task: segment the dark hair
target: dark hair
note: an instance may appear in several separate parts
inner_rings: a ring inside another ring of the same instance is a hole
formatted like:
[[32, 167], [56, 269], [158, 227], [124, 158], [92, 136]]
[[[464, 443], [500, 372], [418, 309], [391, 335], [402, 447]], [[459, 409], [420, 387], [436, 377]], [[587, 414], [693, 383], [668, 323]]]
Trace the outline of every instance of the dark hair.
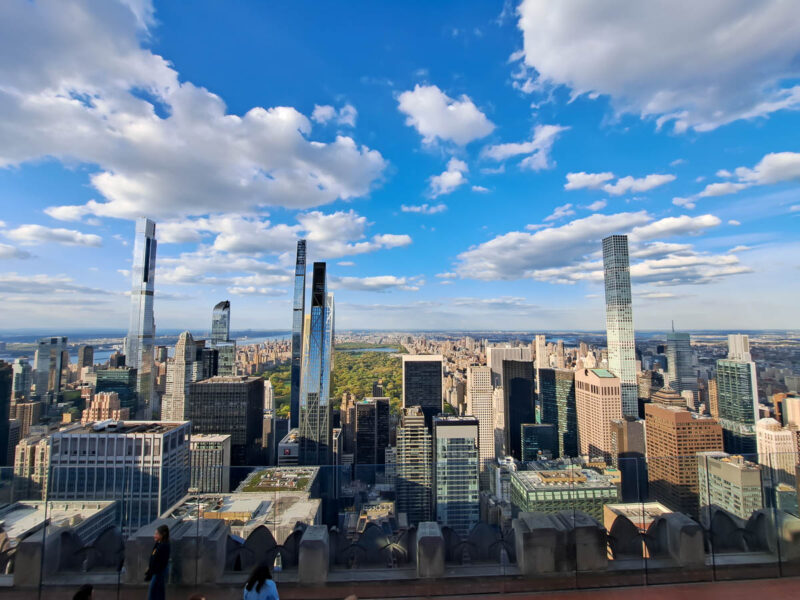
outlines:
[[162, 524], [158, 526], [156, 530], [161, 536], [161, 543], [169, 542], [169, 529], [167, 525]]
[[261, 563], [253, 570], [246, 584], [245, 589], [249, 591], [255, 589], [256, 592], [259, 592], [267, 579], [272, 579], [270, 568], [267, 563]]
[[88, 600], [92, 597], [93, 587], [91, 584], [83, 584], [73, 596], [73, 600]]

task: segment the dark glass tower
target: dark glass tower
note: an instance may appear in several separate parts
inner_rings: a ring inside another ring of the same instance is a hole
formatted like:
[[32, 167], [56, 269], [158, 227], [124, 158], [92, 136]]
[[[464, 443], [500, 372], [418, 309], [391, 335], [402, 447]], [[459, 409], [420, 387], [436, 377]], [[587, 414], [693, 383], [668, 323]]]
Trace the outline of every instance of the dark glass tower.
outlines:
[[541, 422], [545, 424], [552, 424], [556, 426], [558, 435], [557, 456], [564, 458], [578, 456], [578, 431], [574, 372], [570, 370], [548, 368], [539, 370], [539, 401], [541, 409]]
[[503, 376], [506, 430], [506, 446], [509, 450], [509, 454], [518, 460], [522, 459], [521, 436], [521, 427], [523, 423], [535, 423], [534, 394], [535, 382], [533, 370], [533, 363], [529, 361], [503, 360], [502, 367]]
[[292, 330], [291, 392], [290, 401], [290, 428], [297, 428], [299, 424], [301, 372], [302, 362], [303, 330], [305, 317], [305, 286], [306, 264], [306, 240], [299, 240], [297, 244]]

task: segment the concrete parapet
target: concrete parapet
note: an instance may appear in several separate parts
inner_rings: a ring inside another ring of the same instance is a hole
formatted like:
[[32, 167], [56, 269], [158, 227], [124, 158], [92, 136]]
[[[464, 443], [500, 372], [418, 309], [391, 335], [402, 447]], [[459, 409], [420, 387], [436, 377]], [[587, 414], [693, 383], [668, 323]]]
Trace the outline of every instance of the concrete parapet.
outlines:
[[569, 550], [567, 554], [568, 563], [574, 561], [574, 568], [579, 571], [599, 571], [608, 569], [607, 534], [605, 528], [595, 519], [582, 511], [562, 511], [557, 514], [558, 519], [564, 523], [568, 538], [568, 544]]
[[229, 527], [221, 520], [200, 519], [200, 520], [182, 522], [171, 531], [172, 557], [172, 581], [186, 585], [194, 585], [202, 583], [212, 583], [221, 579], [224, 573], [228, 537], [230, 533]]
[[444, 574], [445, 566], [445, 546], [444, 537], [438, 523], [432, 522], [421, 522], [417, 528], [416, 543], [417, 552], [416, 553], [417, 575], [421, 578], [430, 578], [439, 577]]
[[553, 515], [542, 513], [527, 513], [520, 513], [518, 518], [512, 521], [512, 526], [514, 533], [515, 547], [518, 566], [523, 575], [529, 576], [556, 572], [563, 569], [565, 545], [565, 525]]
[[326, 583], [330, 560], [329, 537], [327, 526], [321, 525], [311, 525], [304, 532], [300, 542], [298, 572], [298, 582], [302, 585], [312, 585]]
[[681, 513], [669, 513], [657, 517], [649, 529], [646, 538], [646, 543], [651, 557], [670, 558], [679, 566], [686, 568], [705, 565], [704, 538], [703, 531], [700, 525], [687, 516]]
[[[122, 579], [125, 584], [144, 584], [145, 574], [148, 568], [150, 556], [154, 545], [154, 534], [157, 527], [163, 524], [167, 525], [172, 533], [177, 523], [174, 519], [158, 519], [139, 529], [128, 538], [125, 544], [125, 567]], [[175, 560], [175, 556], [171, 550], [171, 560]]]

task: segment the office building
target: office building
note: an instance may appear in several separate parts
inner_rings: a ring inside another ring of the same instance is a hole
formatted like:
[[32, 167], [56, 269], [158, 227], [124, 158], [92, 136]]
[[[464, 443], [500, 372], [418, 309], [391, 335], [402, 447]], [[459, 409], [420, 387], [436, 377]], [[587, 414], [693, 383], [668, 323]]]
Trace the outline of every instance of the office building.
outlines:
[[624, 235], [612, 235], [602, 240], [605, 290], [608, 359], [609, 370], [619, 379], [622, 399], [622, 415], [638, 416], [638, 392], [636, 378], [636, 363], [629, 261], [628, 238]]
[[296, 466], [300, 464], [300, 441], [298, 429], [290, 429], [283, 438], [279, 438], [277, 457], [277, 466]]
[[755, 363], [732, 360], [718, 360], [716, 377], [719, 417], [723, 430], [726, 452], [740, 454], [752, 454], [756, 452], [755, 424], [758, 419], [758, 399]]
[[732, 456], [723, 452], [700, 452], [697, 457], [698, 480], [700, 511], [700, 521], [706, 528], [710, 528], [714, 511], [720, 509], [745, 521], [764, 506], [762, 493], [761, 466], [746, 460], [740, 456]]
[[395, 484], [397, 513], [406, 513], [409, 525], [416, 525], [421, 522], [430, 521], [433, 513], [432, 508], [432, 464], [433, 466], [431, 435], [426, 425], [424, 414], [420, 406], [404, 409], [397, 432], [396, 459], [396, 475]]
[[578, 427], [575, 388], [575, 372], [570, 370], [545, 368], [538, 369], [539, 387], [539, 406], [542, 423], [555, 425], [557, 429], [558, 443], [557, 453], [553, 457], [573, 457], [578, 456]]
[[231, 451], [231, 436], [227, 434], [192, 434], [190, 440], [190, 450], [191, 476], [190, 487], [193, 492], [202, 493], [226, 493], [230, 491]]
[[262, 432], [264, 386], [261, 378], [240, 376], [232, 377], [218, 376], [190, 384], [188, 394], [189, 399], [185, 413], [187, 421], [191, 421], [191, 434], [226, 434], [231, 436], [231, 465], [238, 466], [259, 464], [261, 460], [261, 450], [257, 440], [261, 438]]
[[693, 355], [689, 333], [672, 331], [667, 334], [666, 352], [668, 369], [669, 386], [680, 394], [686, 390], [697, 394], [698, 386], [696, 371], [693, 365]]
[[167, 368], [166, 391], [162, 402], [161, 419], [169, 421], [181, 421], [186, 419], [186, 405], [188, 398], [188, 392], [190, 384], [197, 380], [198, 371], [196, 367], [197, 346], [191, 332], [185, 331], [180, 334], [176, 345], [173, 358], [167, 362]]
[[27, 401], [31, 399], [31, 391], [33, 380], [33, 370], [27, 358], [15, 358], [12, 364], [12, 401], [19, 402]]
[[520, 461], [522, 457], [521, 440], [521, 427], [523, 423], [536, 423], [534, 400], [535, 383], [532, 362], [528, 361], [503, 360], [503, 381], [505, 429], [505, 446], [509, 455]]
[[480, 519], [479, 484], [479, 474], [478, 421], [473, 417], [451, 417], [439, 416], [433, 422], [435, 507], [437, 523], [450, 527], [464, 539]]
[[136, 223], [136, 229], [131, 274], [132, 280], [130, 317], [124, 352], [127, 366], [136, 369], [138, 404], [137, 408], [138, 416], [149, 418], [154, 414], [158, 414], [157, 399], [154, 392], [154, 349], [155, 327], [153, 302], [154, 298], [154, 285], [156, 261], [156, 251], [155, 222], [145, 218], [139, 218]]
[[130, 413], [129, 409], [121, 407], [119, 398], [117, 393], [113, 392], [99, 392], [89, 399], [87, 408], [82, 412], [81, 423], [84, 425], [91, 422], [98, 422], [107, 420], [120, 421], [125, 421], [130, 419]]
[[355, 404], [355, 454], [354, 459], [356, 466], [357, 477], [363, 481], [374, 482], [377, 466], [385, 464], [385, 450], [389, 443], [390, 413], [389, 398], [367, 398]]
[[63, 384], [63, 372], [68, 367], [69, 361], [67, 346], [67, 337], [60, 336], [58, 337], [42, 338], [38, 342], [34, 360], [34, 375], [35, 393], [38, 398], [48, 404], [60, 403]]
[[46, 497], [50, 464], [50, 450], [51, 440], [48, 436], [36, 435], [22, 437], [15, 448], [14, 463], [14, 476], [12, 494], [12, 500], [40, 500]]
[[0, 466], [8, 466], [9, 431], [9, 424], [12, 388], [13, 373], [11, 364], [0, 360]]
[[235, 365], [236, 359], [236, 341], [230, 339], [230, 302], [226, 300], [218, 303], [214, 308], [212, 314], [212, 327], [210, 344], [211, 348], [217, 351], [218, 355], [218, 363], [216, 371], [214, 374], [222, 376], [232, 376], [236, 375]]
[[647, 471], [645, 439], [645, 420], [631, 417], [624, 417], [620, 419], [611, 421], [611, 452], [612, 464], [620, 471], [622, 500], [626, 502], [632, 502], [641, 501], [647, 497]]
[[558, 456], [559, 452], [558, 441], [558, 432], [556, 424], [549, 424], [525, 423], [521, 425], [522, 462], [526, 462], [544, 459], [551, 459]]
[[608, 370], [602, 369], [585, 369], [575, 372], [575, 389], [579, 447], [581, 455], [587, 455], [592, 459], [599, 458], [610, 464], [613, 456], [612, 433], [612, 421], [622, 419], [621, 384], [620, 379]]
[[121, 504], [121, 525], [124, 533], [130, 533], [151, 522], [186, 495], [190, 482], [189, 423], [178, 423], [135, 421], [107, 422], [71, 426], [50, 435], [49, 453], [50, 479], [47, 500], [118, 500]]
[[752, 362], [752, 359], [750, 349], [749, 336], [745, 334], [728, 334], [728, 343], [729, 349], [727, 359], [744, 362]]
[[299, 427], [302, 360], [302, 355], [305, 337], [304, 327], [305, 323], [305, 289], [306, 267], [306, 240], [300, 239], [297, 244], [293, 307], [292, 336], [291, 374], [290, 385], [290, 429]]
[[717, 383], [715, 378], [710, 378], [708, 381], [708, 389], [709, 411], [712, 417], [719, 419], [719, 413], [718, 392]]
[[800, 461], [800, 430], [795, 426], [784, 427], [777, 420], [770, 418], [765, 418], [758, 421], [755, 428], [757, 441], [758, 461], [765, 469], [765, 480], [772, 488], [781, 483], [789, 485], [795, 485], [795, 469]]
[[546, 368], [550, 368], [549, 359], [547, 352], [546, 337], [544, 334], [537, 334], [533, 342], [535, 355], [534, 357], [535, 361], [536, 389], [537, 395], [539, 392], [539, 369]]
[[645, 408], [645, 429], [646, 451], [648, 459], [648, 481], [650, 498], [660, 502], [679, 512], [683, 512], [697, 519], [699, 508], [698, 501], [697, 452], [723, 451], [722, 427], [713, 419], [701, 416], [680, 408], [649, 403]]
[[664, 406], [674, 406], [678, 408], [685, 409], [687, 408], [687, 401], [680, 393], [673, 389], [668, 384], [651, 394], [651, 403], [658, 404]]
[[9, 419], [9, 425], [8, 448], [6, 456], [6, 461], [5, 465], [13, 467], [15, 455], [16, 446], [19, 442], [21, 438], [21, 425], [19, 420], [11, 418], [13, 419]]
[[20, 430], [20, 439], [27, 437], [29, 435], [31, 427], [38, 424], [42, 416], [42, 410], [43, 406], [42, 402], [36, 401], [31, 402], [16, 402], [11, 404], [9, 414], [9, 418], [19, 420]]
[[331, 438], [333, 429], [330, 390], [335, 323], [333, 294], [327, 291], [326, 272], [326, 263], [315, 262], [313, 266], [311, 313], [305, 319], [300, 402], [300, 460], [303, 465], [330, 465], [332, 458]]
[[542, 461], [531, 464], [532, 470], [510, 472], [510, 481], [511, 503], [521, 512], [556, 513], [565, 510], [582, 511], [599, 520], [603, 518], [603, 505], [619, 502], [619, 492], [616, 483], [608, 476], [600, 474], [590, 469], [583, 469], [557, 461]]
[[442, 405], [443, 356], [439, 355], [414, 355], [402, 354], [402, 365], [403, 409], [418, 406], [422, 409], [427, 426], [431, 429], [433, 417], [441, 413]]
[[494, 438], [495, 422], [492, 380], [492, 370], [486, 366], [470, 366], [467, 370], [466, 400], [467, 406], [466, 413], [478, 419], [479, 435], [479, 444], [480, 460], [479, 465], [481, 486], [482, 490], [488, 487], [488, 467], [495, 458], [495, 443]]
[[77, 370], [79, 374], [83, 368], [94, 366], [94, 348], [90, 345], [82, 345], [78, 348], [77, 365]]
[[487, 364], [491, 370], [492, 376], [492, 384], [496, 387], [504, 387], [503, 372], [503, 361], [510, 360], [528, 362], [533, 362], [531, 348], [527, 347], [489, 347], [486, 351]]
[[117, 393], [120, 401], [120, 407], [129, 409], [132, 415], [137, 414], [137, 370], [130, 367], [123, 366], [119, 367], [113, 367], [106, 369], [101, 369], [96, 372], [97, 380], [95, 389], [97, 393], [102, 392], [112, 392]]

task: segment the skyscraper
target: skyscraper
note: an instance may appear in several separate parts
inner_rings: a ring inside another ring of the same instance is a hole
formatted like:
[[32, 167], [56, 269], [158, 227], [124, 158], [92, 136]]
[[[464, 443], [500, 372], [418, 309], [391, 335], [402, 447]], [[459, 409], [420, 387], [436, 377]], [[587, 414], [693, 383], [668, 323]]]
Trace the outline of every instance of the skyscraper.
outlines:
[[327, 292], [326, 275], [326, 264], [322, 262], [314, 262], [313, 269], [311, 313], [306, 318], [304, 328], [304, 340], [302, 358], [302, 374], [300, 396], [300, 423], [299, 430], [301, 463], [308, 465], [327, 465], [331, 463], [332, 455], [331, 442], [332, 426], [330, 396], [330, 382], [332, 366], [332, 349], [334, 338], [334, 311], [333, 294]]
[[609, 370], [619, 378], [622, 398], [622, 415], [638, 416], [638, 391], [636, 379], [636, 366], [629, 256], [627, 235], [613, 235], [602, 240], [604, 269], [608, 359]]
[[415, 406], [404, 409], [397, 433], [396, 470], [395, 486], [397, 511], [406, 513], [410, 525], [430, 520], [432, 515], [432, 452], [431, 435], [427, 427], [421, 407]]
[[441, 355], [414, 355], [402, 354], [402, 363], [403, 408], [409, 408], [413, 406], [420, 406], [425, 416], [426, 425], [431, 429], [433, 416], [438, 415], [442, 410], [442, 385], [443, 359]]
[[433, 422], [436, 521], [450, 527], [460, 535], [465, 538], [480, 518], [479, 489], [479, 476], [478, 421], [473, 417], [438, 416]]
[[212, 315], [211, 348], [215, 349], [218, 353], [218, 362], [216, 374], [222, 376], [235, 376], [236, 346], [235, 341], [230, 339], [230, 302], [226, 300], [220, 302], [214, 307]]
[[77, 364], [77, 368], [79, 375], [82, 368], [86, 367], [90, 367], [94, 365], [94, 350], [93, 346], [89, 345], [81, 345], [78, 350]]
[[385, 464], [385, 450], [389, 444], [390, 412], [389, 398], [383, 397], [381, 398], [367, 398], [355, 405], [355, 426], [354, 430], [355, 442], [355, 455], [354, 459], [358, 478], [364, 481], [374, 482], [377, 465]]
[[711, 523], [715, 509], [722, 509], [746, 522], [757, 511], [764, 507], [762, 488], [761, 466], [746, 460], [741, 456], [732, 456], [723, 452], [711, 451], [698, 453], [698, 480], [700, 520], [704, 527], [711, 528]]
[[601, 458], [609, 464], [612, 460], [612, 421], [621, 419], [621, 381], [609, 371], [604, 369], [584, 369], [575, 373], [575, 391], [579, 441], [581, 455], [588, 455], [592, 458]]
[[535, 358], [536, 391], [538, 395], [540, 389], [539, 385], [540, 383], [538, 370], [541, 369], [550, 367], [548, 354], [547, 353], [546, 336], [543, 334], [537, 334], [534, 341], [535, 351]]
[[575, 372], [570, 370], [545, 368], [538, 370], [540, 390], [539, 395], [539, 401], [542, 423], [556, 425], [558, 440], [556, 457], [578, 457], [578, 427], [575, 386]]
[[488, 476], [488, 468], [495, 458], [494, 427], [494, 407], [492, 381], [492, 370], [486, 366], [470, 366], [467, 370], [467, 414], [477, 418], [479, 427], [480, 475], [482, 488], [487, 488], [489, 483]]
[[188, 397], [189, 385], [196, 380], [194, 376], [197, 347], [190, 331], [185, 331], [179, 335], [173, 358], [167, 363], [167, 372], [166, 391], [162, 405], [161, 419], [167, 421], [185, 421], [186, 405]]
[[290, 394], [290, 429], [299, 428], [302, 358], [304, 339], [305, 309], [306, 248], [306, 240], [299, 240], [297, 244], [292, 327], [292, 352]]
[[729, 348], [728, 357], [729, 360], [736, 360], [746, 362], [751, 362], [752, 360], [750, 349], [749, 336], [745, 334], [728, 334], [728, 341]]
[[36, 397], [48, 403], [58, 402], [61, 393], [63, 369], [68, 365], [67, 338], [60, 336], [40, 339], [38, 343], [34, 361], [35, 367], [34, 379]]
[[146, 418], [151, 418], [152, 414], [158, 412], [157, 399], [154, 393], [154, 349], [155, 327], [153, 304], [154, 300], [154, 284], [156, 260], [156, 252], [155, 223], [147, 218], [139, 218], [136, 223], [132, 270], [131, 308], [128, 332], [125, 342], [125, 354], [127, 366], [137, 369], [138, 413]]
[[718, 360], [716, 377], [719, 417], [723, 430], [726, 452], [750, 454], [756, 452], [756, 442], [755, 425], [758, 418], [758, 399], [755, 363], [735, 360]]
[[521, 460], [521, 424], [526, 423], [534, 423], [535, 421], [533, 363], [529, 361], [503, 360], [504, 401], [505, 429], [506, 441], [505, 446], [509, 454], [518, 460]]
[[15, 359], [12, 365], [12, 400], [18, 402], [30, 400], [31, 392], [33, 370], [27, 358], [24, 357]]
[[680, 394], [687, 390], [696, 393], [698, 389], [697, 378], [693, 364], [690, 336], [688, 333], [671, 331], [667, 335], [667, 344], [666, 351], [668, 366], [669, 386]]
[[757, 422], [756, 427], [758, 458], [758, 462], [766, 468], [765, 482], [774, 487], [781, 483], [795, 485], [795, 466], [800, 462], [798, 452], [798, 441], [800, 441], [800, 431], [795, 427], [783, 427], [777, 420], [770, 418], [764, 418]]
[[0, 466], [6, 466], [9, 453], [9, 422], [13, 374], [11, 365], [0, 360]]
[[503, 387], [504, 385], [502, 374], [503, 364], [505, 360], [525, 361], [532, 362], [531, 347], [512, 347], [490, 347], [486, 350], [487, 364], [490, 368], [492, 373], [492, 385], [496, 387]]

